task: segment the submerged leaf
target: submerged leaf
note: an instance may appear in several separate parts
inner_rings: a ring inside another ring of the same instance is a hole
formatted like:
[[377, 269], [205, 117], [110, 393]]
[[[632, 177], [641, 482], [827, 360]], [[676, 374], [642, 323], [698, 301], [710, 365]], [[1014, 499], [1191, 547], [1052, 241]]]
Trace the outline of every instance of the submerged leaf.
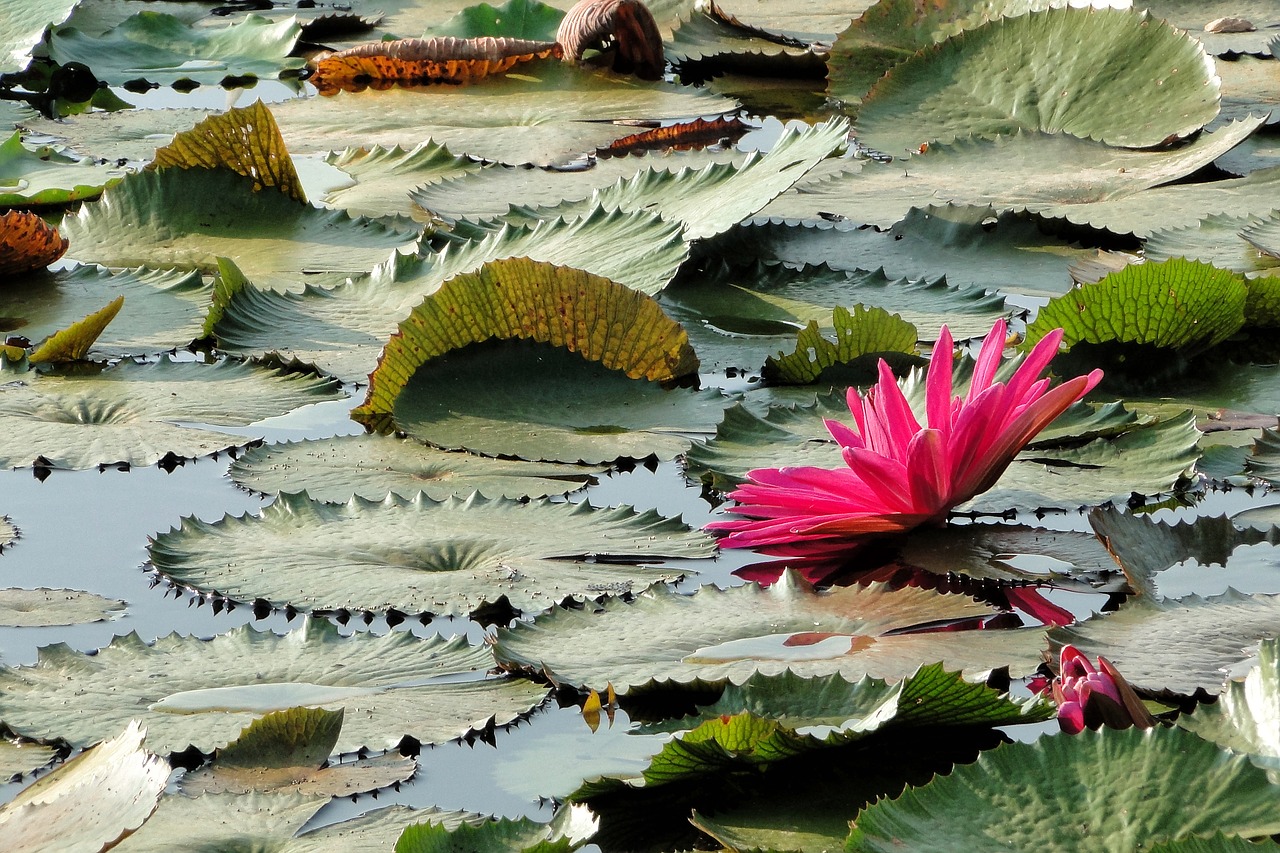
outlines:
[[118, 314], [124, 303], [124, 296], [118, 296], [109, 304], [72, 325], [55, 333], [48, 338], [29, 355], [29, 360], [32, 364], [45, 363], [74, 362], [84, 360], [86, 356], [106, 327]]
[[11, 210], [0, 215], [0, 275], [17, 275], [44, 268], [60, 258], [67, 250], [70, 241], [60, 235], [56, 228], [48, 224], [37, 214], [25, 211]]

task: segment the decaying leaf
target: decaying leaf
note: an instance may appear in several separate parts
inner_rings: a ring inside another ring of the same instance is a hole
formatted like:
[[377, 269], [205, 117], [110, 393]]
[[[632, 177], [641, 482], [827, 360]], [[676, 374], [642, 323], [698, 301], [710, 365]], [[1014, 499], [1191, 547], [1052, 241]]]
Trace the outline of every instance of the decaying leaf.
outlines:
[[16, 275], [44, 268], [60, 258], [67, 250], [69, 242], [59, 234], [57, 229], [47, 223], [36, 213], [13, 210], [0, 215], [0, 275]]
[[408, 85], [435, 83], [460, 84], [503, 72], [522, 62], [560, 56], [559, 44], [520, 39], [487, 37], [466, 39], [448, 36], [428, 39], [403, 39], [395, 41], [369, 43], [335, 53], [322, 55], [313, 60], [314, 75], [310, 79], [322, 95], [334, 95], [340, 90], [361, 91], [366, 88], [385, 89], [397, 84]]
[[646, 151], [693, 150], [719, 145], [731, 144], [752, 128], [736, 117], [706, 120], [699, 118], [692, 121], [658, 127], [616, 140], [607, 146], [596, 150], [599, 157], [617, 157]]
[[248, 107], [231, 109], [224, 113], [212, 115], [185, 132], [177, 134], [168, 145], [158, 149], [148, 169], [181, 168], [229, 169], [254, 180], [254, 191], [273, 186], [292, 198], [305, 203], [306, 198], [295, 168], [271, 111], [259, 100]]
[[109, 304], [68, 327], [57, 332], [47, 339], [29, 355], [30, 363], [57, 362], [73, 362], [85, 359], [90, 349], [106, 327], [119, 312], [124, 303], [124, 296], [119, 296]]
[[613, 69], [621, 73], [633, 73], [642, 79], [659, 80], [665, 68], [662, 40], [654, 16], [640, 0], [581, 0], [565, 16], [556, 35], [566, 59], [573, 61], [581, 60], [586, 49], [601, 49], [611, 45], [616, 47]]

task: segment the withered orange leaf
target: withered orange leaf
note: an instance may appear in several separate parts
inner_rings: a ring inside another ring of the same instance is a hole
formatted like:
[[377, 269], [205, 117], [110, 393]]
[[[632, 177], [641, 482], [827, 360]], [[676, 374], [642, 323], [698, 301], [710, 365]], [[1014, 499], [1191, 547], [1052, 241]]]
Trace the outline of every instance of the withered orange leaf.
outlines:
[[334, 53], [321, 54], [312, 60], [313, 74], [310, 80], [322, 95], [331, 95], [340, 90], [361, 91], [366, 88], [385, 89], [392, 86], [437, 83], [459, 84], [508, 70], [516, 64], [543, 58], [560, 58], [560, 46], [554, 43], [508, 38], [474, 38], [439, 37], [428, 39], [403, 39], [395, 41], [369, 43]]
[[640, 0], [582, 0], [567, 12], [558, 30], [557, 38], [566, 58], [575, 61], [580, 60], [586, 50], [616, 47], [613, 69], [620, 73], [633, 73], [642, 79], [660, 80], [665, 69], [665, 57], [660, 33], [653, 15]]
[[619, 157], [638, 152], [669, 150], [691, 150], [700, 149], [727, 141], [732, 143], [752, 128], [737, 118], [717, 118], [712, 120], [697, 119], [693, 121], [660, 127], [618, 139], [606, 147], [597, 149], [597, 155], [603, 157]]
[[56, 228], [47, 223], [36, 213], [15, 210], [0, 215], [0, 275], [11, 275], [42, 269], [60, 258], [68, 248], [68, 241], [60, 235]]

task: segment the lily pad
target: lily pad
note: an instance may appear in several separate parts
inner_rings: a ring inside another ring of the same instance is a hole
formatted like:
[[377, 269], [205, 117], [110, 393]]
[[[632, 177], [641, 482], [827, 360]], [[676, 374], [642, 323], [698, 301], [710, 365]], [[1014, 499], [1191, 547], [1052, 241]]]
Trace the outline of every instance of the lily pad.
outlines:
[[366, 436], [341, 436], [329, 439], [262, 445], [248, 449], [234, 460], [228, 474], [240, 486], [267, 494], [306, 491], [314, 500], [344, 502], [356, 495], [369, 500], [382, 500], [389, 492], [408, 499], [421, 492], [437, 502], [451, 496], [463, 497], [477, 492], [489, 498], [525, 498], [564, 494], [590, 485], [605, 468], [493, 459], [465, 453], [441, 451], [413, 440], [374, 434]]
[[[1016, 841], [1020, 848], [1053, 851], [1088, 849], [1118, 853], [1146, 847], [1158, 839], [1178, 839], [1220, 831], [1246, 836], [1269, 835], [1280, 827], [1275, 806], [1280, 803], [1280, 788], [1242, 757], [1228, 755], [1215, 746], [1180, 729], [1086, 731], [1072, 736], [1043, 737], [1032, 744], [1010, 743], [980, 755], [976, 764], [961, 767], [921, 788], [910, 788], [898, 799], [876, 803], [859, 813], [845, 849], [851, 851], [886, 851], [921, 845], [940, 851], [968, 851]], [[993, 805], [1015, 796], [1019, 809], [1003, 811]]]
[[399, 215], [424, 219], [424, 211], [412, 203], [409, 188], [469, 174], [482, 168], [482, 161], [452, 154], [446, 146], [427, 141], [406, 150], [398, 146], [387, 148], [375, 145], [331, 153], [325, 157], [325, 162], [349, 174], [356, 183], [330, 191], [323, 199], [326, 205], [348, 211], [352, 215], [373, 216]]
[[550, 823], [541, 823], [525, 818], [514, 819], [498, 818], [477, 823], [465, 822], [452, 829], [440, 823], [430, 822], [407, 827], [395, 845], [395, 853], [449, 853], [460, 849], [479, 853], [505, 853], [517, 851], [521, 853], [570, 853], [589, 841], [598, 828], [598, 820], [585, 805], [569, 804], [563, 806]]
[[241, 602], [262, 601], [299, 610], [461, 615], [505, 599], [516, 609], [534, 613], [567, 598], [584, 598], [679, 577], [681, 570], [649, 568], [642, 564], [667, 557], [704, 558], [715, 554], [714, 539], [679, 522], [628, 508], [596, 509], [584, 503], [523, 502], [475, 497], [437, 502], [420, 495], [408, 500], [392, 496], [379, 503], [356, 498], [345, 504], [325, 504], [285, 493], [257, 516], [225, 517], [214, 524], [188, 516], [177, 529], [153, 538], [149, 551], [153, 567], [174, 583], [216, 593]]
[[913, 673], [923, 660], [941, 660], [945, 666], [973, 674], [1008, 666], [1013, 675], [1026, 674], [1038, 665], [1043, 633], [1033, 629], [904, 634], [904, 629], [994, 615], [992, 611], [964, 596], [945, 595], [913, 587], [891, 592], [885, 585], [855, 586], [818, 593], [789, 573], [767, 589], [750, 585], [723, 590], [707, 585], [690, 597], [660, 587], [645, 592], [629, 603], [615, 598], [588, 610], [557, 610], [533, 622], [498, 631], [494, 649], [504, 668], [545, 673], [556, 684], [602, 688], [610, 682], [621, 695], [635, 690], [743, 682], [757, 672], [771, 676], [788, 669], [805, 678], [839, 673], [848, 681], [868, 676], [896, 681]]
[[1256, 763], [1274, 770], [1280, 770], [1280, 701], [1280, 640], [1272, 638], [1260, 642], [1257, 663], [1243, 680], [1229, 681], [1215, 704], [1199, 705], [1192, 714], [1182, 714], [1178, 720], [1179, 726], [1235, 752], [1253, 756]]
[[682, 78], [695, 80], [726, 72], [736, 72], [763, 77], [805, 77], [820, 78], [826, 71], [825, 58], [811, 42], [779, 35], [747, 26], [714, 3], [696, 3], [676, 28], [665, 48], [666, 55]]
[[905, 360], [909, 363], [915, 362], [917, 331], [914, 325], [880, 308], [867, 309], [861, 305], [855, 305], [853, 311], [840, 307], [833, 308], [833, 324], [836, 334], [835, 343], [822, 336], [817, 323], [813, 321], [798, 333], [796, 347], [791, 353], [768, 358], [764, 375], [774, 381], [786, 384], [810, 384], [827, 377], [860, 369], [868, 376], [874, 375], [875, 363], [879, 361]]
[[123, 305], [124, 297], [118, 296], [107, 305], [51, 335], [29, 353], [28, 357], [30, 364], [62, 364], [83, 361], [101, 333], [117, 315]]
[[[1266, 0], [1151, 0], [1146, 6], [1154, 16], [1164, 18], [1170, 23], [1186, 30], [1194, 37], [1202, 41], [1210, 52], [1215, 54], [1246, 53], [1265, 53], [1265, 45], [1271, 37], [1268, 30], [1280, 23], [1280, 12]], [[1206, 32], [1206, 24], [1225, 17], [1246, 19], [1254, 28], [1252, 32]]]
[[507, 0], [501, 6], [495, 6], [483, 2], [464, 9], [438, 27], [432, 28], [430, 36], [453, 36], [461, 38], [496, 37], [506, 37], [545, 41], [553, 41], [560, 22], [564, 15], [564, 11], [534, 0]]
[[421, 639], [405, 633], [340, 635], [335, 625], [311, 618], [284, 636], [242, 627], [208, 640], [171, 634], [148, 644], [132, 633], [91, 654], [83, 654], [61, 644], [43, 648], [35, 666], [0, 669], [0, 716], [11, 729], [32, 737], [60, 737], [75, 745], [94, 743], [135, 716], [147, 727], [150, 749], [163, 755], [193, 746], [207, 753], [232, 741], [256, 716], [297, 706], [350, 709], [335, 751], [393, 748], [406, 738], [424, 744], [443, 742], [489, 724], [506, 725], [539, 704], [546, 690], [530, 682], [477, 677], [492, 665], [491, 653], [464, 640]]
[[1250, 475], [1266, 481], [1274, 485], [1280, 485], [1280, 430], [1272, 429], [1266, 429], [1255, 444], [1247, 460], [1247, 470]]
[[1217, 214], [1205, 218], [1190, 226], [1161, 229], [1149, 235], [1144, 246], [1144, 256], [1151, 261], [1157, 261], [1184, 258], [1199, 261], [1249, 276], [1280, 271], [1280, 259], [1265, 254], [1245, 239], [1244, 234], [1250, 224], [1258, 221], [1257, 217]]
[[40, 42], [47, 27], [52, 23], [62, 22], [77, 3], [72, 0], [33, 0], [33, 2], [11, 5], [0, 20], [0, 71], [20, 71], [26, 67], [30, 58], [30, 50]]
[[[891, 69], [865, 98], [858, 113], [857, 132], [860, 142], [895, 156], [934, 141], [949, 142], [957, 137], [1006, 135], [1020, 129], [1069, 134], [1127, 147], [1149, 147], [1196, 132], [1215, 117], [1219, 109], [1219, 84], [1202, 47], [1177, 29], [1131, 10], [1062, 8], [996, 20], [928, 48]], [[1117, 72], [1099, 88], [1096, 70], [1104, 66]]]
[[183, 427], [179, 423], [201, 423], [216, 426], [242, 426], [310, 403], [341, 398], [340, 383], [318, 377], [227, 360], [213, 365], [175, 361], [166, 356], [156, 363], [143, 364], [127, 360], [94, 374], [30, 372], [0, 388], [4, 409], [0, 418], [7, 441], [0, 440], [0, 459], [6, 468], [40, 464], [47, 467], [78, 469], [117, 463], [148, 466], [170, 454], [189, 458], [248, 443], [244, 437], [210, 429]]
[[171, 767], [164, 759], [151, 754], [142, 746], [145, 731], [133, 720], [120, 735], [93, 747], [20, 792], [17, 797], [0, 809], [0, 830], [11, 853], [35, 853], [55, 847], [68, 850], [106, 850], [139, 828], [152, 814], [167, 782]]
[[50, 57], [61, 65], [77, 61], [90, 67], [98, 78], [118, 86], [137, 78], [165, 85], [182, 79], [208, 84], [218, 84], [229, 78], [257, 77], [275, 78], [284, 70], [302, 68], [303, 60], [289, 56], [302, 30], [294, 18], [275, 23], [254, 14], [223, 29], [196, 28], [171, 15], [143, 10], [101, 36], [91, 36], [72, 27], [55, 28], [46, 38]]
[[179, 781], [179, 789], [190, 797], [225, 792], [244, 794], [254, 790], [292, 792], [313, 796], [319, 795], [342, 796], [371, 791], [404, 781], [413, 775], [417, 763], [411, 758], [395, 753], [360, 758], [349, 762], [328, 761], [338, 739], [344, 715], [343, 710], [329, 711], [322, 709], [294, 708], [269, 714], [248, 725], [238, 739], [217, 752], [211, 764], [187, 773]]
[[0, 215], [0, 273], [7, 277], [41, 270], [61, 258], [68, 248], [67, 239], [35, 213], [30, 211], [10, 210]]
[[[296, 793], [252, 792], [245, 794], [209, 794], [195, 798], [173, 793], [162, 798], [155, 813], [140, 830], [112, 849], [118, 853], [167, 853], [191, 844], [194, 832], [198, 829], [200, 842], [215, 850], [230, 851], [251, 851], [255, 850], [290, 851], [293, 837], [330, 799], [323, 796], [308, 796]], [[331, 848], [311, 848], [328, 852]]]
[[48, 766], [57, 758], [58, 752], [56, 748], [42, 744], [4, 739], [0, 743], [0, 782], [12, 782]]
[[0, 591], [0, 627], [26, 627], [72, 625], [102, 621], [118, 617], [126, 609], [123, 601], [108, 599], [83, 591], [63, 589], [29, 589], [8, 588]]
[[105, 187], [118, 181], [125, 175], [125, 170], [113, 165], [70, 155], [49, 146], [29, 148], [22, 144], [22, 134], [16, 130], [0, 147], [0, 205], [25, 207], [59, 205], [98, 197]]
[[64, 233], [75, 247], [75, 259], [116, 267], [144, 266], [195, 269], [208, 273], [216, 271], [218, 256], [234, 260], [257, 286], [298, 291], [307, 284], [336, 284], [371, 270], [394, 249], [412, 246], [419, 230], [399, 220], [374, 221], [299, 203], [280, 192], [253, 190], [254, 181], [224, 169], [168, 169], [134, 174], [108, 190], [100, 201], [85, 205], [76, 216], [63, 220]]

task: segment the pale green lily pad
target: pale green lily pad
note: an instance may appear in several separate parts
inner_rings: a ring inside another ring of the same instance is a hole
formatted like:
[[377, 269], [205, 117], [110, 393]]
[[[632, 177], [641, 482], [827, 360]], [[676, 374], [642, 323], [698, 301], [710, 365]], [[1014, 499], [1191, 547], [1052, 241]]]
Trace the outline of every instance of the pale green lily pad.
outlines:
[[496, 818], [477, 823], [465, 822], [455, 828], [434, 821], [407, 827], [395, 845], [395, 853], [450, 853], [464, 850], [472, 853], [570, 853], [589, 841], [598, 829], [599, 822], [587, 806], [580, 804], [564, 804], [549, 823], [542, 823], [526, 818]]
[[1273, 853], [1280, 850], [1280, 844], [1268, 840], [1251, 841], [1235, 836], [1225, 836], [1220, 832], [1207, 838], [1191, 837], [1175, 841], [1155, 843], [1150, 849], [1151, 853]]
[[1070, 643], [1091, 657], [1106, 656], [1136, 689], [1190, 695], [1199, 690], [1215, 695], [1223, 690], [1223, 681], [1255, 653], [1260, 639], [1273, 635], [1280, 615], [1280, 597], [1269, 595], [1243, 595], [1231, 590], [1222, 595], [1206, 598], [1195, 596], [1157, 602], [1146, 596], [1131, 600], [1118, 612], [1094, 618], [1072, 628], [1057, 628], [1049, 635], [1054, 647]]
[[842, 216], [852, 222], [888, 228], [914, 208], [930, 204], [989, 205], [996, 211], [1048, 212], [1060, 218], [1077, 206], [1137, 195], [1149, 188], [1185, 177], [1227, 153], [1261, 126], [1262, 118], [1239, 121], [1176, 147], [1157, 150], [1123, 149], [1063, 134], [1052, 135], [1030, 131], [989, 139], [965, 138], [945, 144], [931, 144], [923, 154], [914, 154], [904, 163], [863, 162], [861, 168], [807, 179], [763, 209], [762, 215], [813, 220], [821, 214]]
[[393, 752], [346, 761], [328, 761], [341, 731], [344, 710], [293, 708], [268, 714], [247, 726], [236, 741], [219, 750], [210, 764], [187, 773], [179, 781], [179, 789], [189, 797], [226, 792], [245, 794], [254, 791], [294, 792], [306, 795], [348, 796], [379, 789], [407, 780], [415, 773], [416, 763], [412, 758]]
[[[190, 848], [195, 842], [207, 850], [281, 853], [294, 850], [293, 837], [330, 799], [323, 796], [309, 796], [296, 793], [251, 792], [246, 794], [210, 794], [198, 797], [170, 794], [162, 798], [154, 815], [134, 834], [113, 849], [114, 853], [170, 853], [177, 849]], [[327, 853], [334, 848], [317, 848]]]
[[689, 597], [658, 586], [627, 602], [615, 598], [586, 610], [557, 610], [537, 620], [498, 631], [494, 651], [505, 668], [545, 673], [554, 683], [603, 689], [610, 682], [621, 695], [638, 688], [671, 687], [727, 682], [740, 684], [755, 673], [774, 675], [788, 669], [805, 678], [838, 673], [848, 681], [868, 676], [896, 681], [906, 678], [928, 659], [973, 675], [1005, 666], [1016, 676], [1030, 672], [1039, 664], [1043, 632], [1030, 629], [909, 634], [891, 633], [912, 627], [994, 615], [994, 611], [964, 596], [940, 594], [911, 586], [894, 592], [884, 585], [855, 586], [818, 593], [789, 573], [766, 590], [753, 584], [724, 590], [708, 585]]
[[0, 147], [0, 205], [22, 207], [57, 205], [94, 198], [100, 195], [105, 187], [120, 180], [126, 174], [125, 170], [109, 164], [68, 155], [49, 146], [42, 146], [32, 149], [22, 145], [22, 133], [15, 131]]
[[140, 265], [216, 271], [218, 257], [232, 258], [258, 287], [300, 291], [306, 284], [333, 285], [372, 269], [394, 249], [411, 247], [420, 230], [409, 223], [397, 220], [375, 221], [299, 203], [276, 191], [253, 192], [253, 181], [226, 170], [196, 169], [168, 169], [134, 174], [108, 190], [99, 201], [85, 205], [75, 217], [65, 218], [60, 229], [72, 244], [71, 257], [118, 268]]
[[412, 187], [469, 174], [483, 168], [480, 161], [452, 154], [447, 147], [428, 141], [406, 150], [398, 146], [387, 148], [376, 146], [351, 148], [325, 156], [325, 162], [347, 173], [355, 181], [354, 185], [336, 189], [325, 195], [323, 201], [328, 206], [345, 210], [352, 215], [373, 216], [397, 215], [424, 218], [424, 212], [411, 202], [410, 193]]
[[73, 0], [32, 0], [28, 2], [7, 4], [4, 13], [0, 17], [0, 71], [6, 72], [23, 70], [29, 62], [31, 49], [39, 43], [46, 28], [52, 23], [62, 22], [76, 4]]
[[446, 741], [488, 724], [506, 725], [536, 706], [545, 696], [545, 688], [521, 680], [479, 678], [494, 662], [489, 651], [464, 640], [421, 639], [402, 632], [340, 636], [337, 627], [323, 620], [312, 619], [283, 636], [242, 627], [208, 640], [171, 634], [148, 645], [133, 633], [90, 655], [77, 652], [62, 644], [42, 648], [36, 666], [0, 669], [0, 719], [23, 736], [64, 738], [75, 746], [96, 742], [136, 717], [147, 727], [149, 748], [162, 755], [192, 746], [206, 752], [231, 742], [256, 716], [293, 707], [347, 708], [347, 717], [334, 751], [393, 748], [406, 738], [424, 744]]
[[[396, 399], [392, 415], [396, 429], [420, 440], [448, 449], [463, 449], [482, 454], [533, 460], [597, 464], [624, 458], [642, 459], [650, 455], [669, 460], [686, 451], [695, 437], [712, 433], [730, 399], [713, 390], [696, 391], [681, 387], [666, 389], [657, 382], [629, 377], [561, 348], [524, 342], [504, 342], [500, 346], [478, 345], [434, 359], [408, 381]], [[503, 387], [502, 395], [476, 395], [476, 387]]]
[[[1267, 31], [1280, 23], [1280, 11], [1267, 0], [1150, 0], [1146, 6], [1154, 16], [1166, 19], [1169, 23], [1187, 30], [1189, 34], [1205, 43], [1207, 49], [1214, 53], [1265, 53], [1265, 45], [1272, 36]], [[1256, 31], [1240, 33], [1211, 33], [1205, 31], [1205, 25], [1222, 17], [1238, 17], [1247, 20], [1256, 27]]]
[[1235, 175], [1244, 176], [1259, 170], [1280, 165], [1280, 136], [1271, 134], [1255, 134], [1216, 160], [1215, 165], [1227, 172]]
[[242, 487], [264, 493], [306, 491], [314, 500], [344, 502], [354, 495], [371, 500], [380, 500], [390, 492], [408, 499], [421, 492], [436, 500], [478, 492], [488, 498], [542, 497], [567, 493], [590, 486], [605, 468], [494, 459], [433, 448], [413, 440], [375, 434], [257, 446], [244, 452], [230, 465], [229, 476]]
[[1269, 256], [1247, 241], [1243, 235], [1251, 224], [1259, 221], [1256, 217], [1216, 214], [1201, 220], [1193, 226], [1162, 229], [1149, 235], [1144, 246], [1144, 256], [1151, 261], [1185, 258], [1205, 262], [1220, 268], [1248, 275], [1264, 274], [1269, 271], [1275, 273], [1280, 266], [1280, 259]]
[[681, 276], [658, 297], [668, 313], [685, 327], [705, 369], [731, 368], [760, 369], [766, 358], [795, 347], [796, 331], [813, 321], [826, 333], [833, 329], [833, 306], [874, 306], [899, 315], [923, 334], [930, 337], [945, 322], [959, 339], [983, 335], [1006, 309], [1002, 298], [976, 287], [949, 287], [945, 280], [892, 280], [879, 271], [839, 270], [823, 265], [796, 268], [772, 261], [743, 265], [723, 261]]
[[330, 290], [310, 288], [301, 294], [270, 293], [244, 285], [230, 287], [215, 299], [211, 332], [225, 351], [247, 354], [281, 351], [353, 382], [366, 380], [388, 338], [419, 303], [453, 276], [478, 269], [491, 260], [520, 256], [592, 272], [646, 293], [655, 293], [668, 283], [689, 252], [677, 226], [648, 213], [627, 214], [599, 209], [571, 221], [551, 220], [529, 226], [505, 226], [481, 239], [450, 245], [443, 251], [420, 258], [397, 254], [371, 274]]
[[1280, 430], [1268, 429], [1263, 431], [1253, 448], [1247, 460], [1247, 471], [1251, 476], [1264, 480], [1273, 485], [1280, 485]]
[[1280, 769], [1280, 640], [1271, 637], [1260, 642], [1257, 662], [1244, 679], [1227, 682], [1216, 703], [1199, 705], [1192, 714], [1182, 714], [1178, 719], [1179, 726], [1235, 752], [1255, 756], [1255, 762], [1273, 769]]
[[26, 627], [74, 625], [113, 619], [121, 615], [125, 609], [125, 603], [82, 591], [65, 589], [26, 589], [11, 588], [0, 590], [0, 627]]
[[398, 612], [404, 614], [463, 615], [505, 599], [518, 611], [537, 612], [570, 597], [580, 599], [677, 578], [683, 570], [650, 568], [643, 565], [661, 558], [707, 558], [716, 552], [712, 537], [652, 512], [638, 513], [628, 507], [596, 509], [582, 503], [448, 498], [441, 503], [419, 495], [409, 501], [392, 495], [379, 503], [356, 498], [345, 504], [325, 504], [285, 493], [257, 516], [226, 517], [213, 524], [188, 516], [178, 529], [154, 537], [149, 549], [151, 564], [169, 581], [245, 602], [264, 601], [274, 607], [308, 611]]
[[874, 5], [838, 34], [828, 60], [828, 95], [847, 104], [856, 105], [884, 73], [916, 53], [961, 32], [1003, 17], [1012, 17], [1067, 5], [1126, 8], [1128, 4], [1122, 0], [1095, 0], [1085, 3], [1062, 0], [946, 0], [923, 4], [907, 0], [883, 0]]
[[56, 748], [41, 744], [5, 739], [0, 739], [0, 782], [12, 782], [46, 767], [56, 759], [58, 752]]
[[16, 541], [19, 537], [19, 531], [8, 516], [0, 516], [0, 550]]
[[954, 525], [939, 529], [921, 528], [904, 537], [894, 559], [904, 566], [923, 569], [940, 576], [957, 575], [984, 581], [1052, 584], [1057, 587], [1084, 589], [1104, 585], [1112, 589], [1123, 586], [1123, 579], [1114, 560], [1097, 538], [1087, 533], [1072, 531], [1056, 531], [1023, 525], [989, 524]]
[[1231, 61], [1217, 60], [1216, 70], [1222, 81], [1222, 111], [1217, 121], [1254, 115], [1267, 117], [1268, 124], [1275, 125], [1280, 119], [1275, 113], [1280, 106], [1280, 67], [1272, 57], [1261, 59], [1250, 56], [1241, 56]]
[[15, 799], [0, 808], [0, 834], [9, 853], [33, 853], [53, 849], [88, 851], [109, 849], [148, 820], [164, 790], [171, 770], [168, 762], [142, 747], [145, 734], [136, 721], [130, 721], [122, 733], [89, 749], [21, 791]]
[[[1088, 731], [1075, 735], [1044, 736], [1035, 742], [1007, 744], [980, 755], [976, 764], [958, 767], [950, 774], [919, 788], [910, 788], [898, 799], [876, 803], [860, 813], [844, 849], [851, 851], [896, 851], [906, 846], [941, 851], [969, 851], [1004, 846], [1066, 853], [1083, 849], [1121, 853], [1146, 848], [1154, 841], [1203, 835], [1218, 830], [1246, 836], [1268, 835], [1280, 828], [1280, 786], [1269, 783], [1263, 771], [1188, 733], [1160, 728]], [[1017, 809], [999, 808], [1014, 799]]]
[[[208, 364], [175, 361], [166, 356], [156, 363], [143, 364], [127, 360], [94, 374], [29, 372], [0, 388], [1, 423], [0, 460], [5, 468], [38, 464], [48, 467], [78, 469], [117, 463], [148, 466], [168, 455], [194, 457], [249, 443], [245, 436], [216, 432], [216, 426], [244, 426], [310, 403], [342, 398], [339, 382], [308, 375], [231, 361]], [[192, 428], [177, 425], [184, 423], [210, 424], [214, 428]]]
[[825, 56], [814, 49], [814, 45], [801, 40], [775, 36], [771, 38], [769, 33], [744, 26], [735, 26], [703, 5], [694, 3], [688, 17], [677, 26], [670, 40], [664, 45], [666, 56], [681, 77], [697, 79], [724, 72], [739, 72], [762, 77], [821, 77], [826, 69]]
[[124, 307], [93, 344], [92, 353], [113, 357], [129, 355], [149, 355], [185, 346], [202, 337], [202, 323], [212, 291], [195, 271], [136, 269], [114, 273], [97, 266], [75, 265], [65, 269], [40, 271], [11, 278], [0, 291], [0, 331], [22, 335], [35, 343], [81, 319], [119, 295], [126, 297]]
[[1261, 252], [1274, 258], [1280, 259], [1280, 209], [1262, 218], [1249, 224], [1242, 229], [1241, 236]]
[[78, 61], [90, 67], [98, 78], [117, 86], [139, 78], [162, 84], [188, 79], [200, 83], [217, 84], [229, 77], [276, 77], [285, 69], [300, 69], [305, 61], [289, 55], [302, 31], [296, 19], [291, 18], [275, 23], [254, 14], [223, 29], [195, 28], [170, 15], [144, 10], [98, 38], [69, 27], [53, 29], [47, 40], [49, 55], [60, 65]]
[[393, 805], [373, 810], [356, 818], [310, 830], [297, 836], [281, 847], [279, 853], [386, 853], [394, 848], [396, 841], [407, 827], [417, 823], [431, 822], [454, 828], [466, 824], [476, 824], [488, 819], [483, 815], [462, 811], [442, 810], [434, 807], [412, 808], [402, 805]]
[[[1195, 132], [1212, 120], [1219, 110], [1219, 84], [1202, 46], [1176, 29], [1131, 10], [1063, 8], [997, 20], [934, 45], [891, 69], [862, 101], [856, 126], [860, 142], [896, 157], [923, 144], [972, 135], [993, 136], [1022, 129], [1069, 134], [1127, 147], [1148, 147]], [[1104, 66], [1115, 72], [1099, 85], [1097, 69]]]
[[945, 274], [950, 285], [1037, 296], [1063, 293], [1073, 285], [1069, 272], [1070, 264], [1093, 253], [1045, 235], [1031, 216], [1010, 213], [997, 214], [990, 208], [933, 206], [913, 209], [887, 233], [847, 223], [797, 224], [787, 221], [768, 219], [737, 227], [714, 244], [715, 251], [735, 257], [772, 259], [794, 264], [826, 264], [838, 269], [880, 269], [890, 278], [932, 279]]

